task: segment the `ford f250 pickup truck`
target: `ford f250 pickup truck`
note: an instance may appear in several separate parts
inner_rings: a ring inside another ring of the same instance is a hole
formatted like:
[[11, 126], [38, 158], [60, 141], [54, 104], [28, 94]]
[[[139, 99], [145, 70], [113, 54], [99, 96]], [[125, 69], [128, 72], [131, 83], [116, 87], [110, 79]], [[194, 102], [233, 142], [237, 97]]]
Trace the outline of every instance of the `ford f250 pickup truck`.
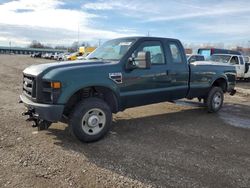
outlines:
[[90, 142], [98, 140], [104, 136], [111, 128], [112, 118], [112, 113], [116, 113], [127, 108], [162, 102], [167, 101], [171, 101], [184, 98], [190, 99], [197, 98], [204, 101], [209, 112], [217, 112], [222, 106], [224, 93], [229, 91], [232, 95], [235, 93], [234, 86], [235, 88], [236, 71], [234, 66], [224, 64], [208, 62], [196, 62], [188, 64], [183, 46], [179, 40], [174, 39], [150, 37], [130, 37], [126, 38], [121, 38], [108, 41], [98, 48], [88, 56], [86, 60], [71, 62], [52, 63], [30, 66], [23, 71], [23, 92], [20, 96], [21, 101], [28, 109], [22, 115], [28, 115], [30, 120], [41, 130], [49, 127], [51, 123], [60, 121], [69, 124], [74, 135], [83, 142]]

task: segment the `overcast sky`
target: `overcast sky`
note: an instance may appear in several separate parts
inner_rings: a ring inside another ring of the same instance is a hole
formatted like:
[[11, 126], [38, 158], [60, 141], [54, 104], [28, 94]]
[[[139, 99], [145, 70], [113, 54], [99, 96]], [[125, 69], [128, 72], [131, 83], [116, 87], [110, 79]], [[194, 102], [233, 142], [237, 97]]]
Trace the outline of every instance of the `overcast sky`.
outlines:
[[99, 39], [105, 40], [124, 36], [145, 35], [149, 32], [151, 36], [171, 37], [179, 39], [185, 43], [205, 43], [210, 42], [215, 43], [222, 42], [227, 44], [236, 43], [246, 45], [250, 45], [250, 0], [206, 0], [121, 0], [82, 0], [78, 1], [62, 0], [18, 0], [14, 1], [6, 0], [0, 0], [0, 45], [9, 45], [9, 41], [15, 46], [24, 46], [28, 44], [33, 40], [37, 40], [45, 44], [60, 45], [70, 45], [77, 40], [79, 31], [80, 41], [88, 41], [92, 43], [97, 43]]

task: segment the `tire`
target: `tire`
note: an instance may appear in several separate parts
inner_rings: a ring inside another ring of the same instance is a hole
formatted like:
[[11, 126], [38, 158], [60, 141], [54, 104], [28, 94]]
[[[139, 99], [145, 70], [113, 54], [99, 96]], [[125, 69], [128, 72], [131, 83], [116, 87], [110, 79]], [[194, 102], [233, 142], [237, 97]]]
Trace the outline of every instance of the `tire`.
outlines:
[[98, 140], [105, 136], [111, 128], [112, 124], [112, 113], [109, 106], [108, 106], [106, 102], [101, 99], [97, 98], [89, 98], [82, 100], [74, 109], [70, 118], [69, 125], [71, 128], [73, 134], [80, 140], [84, 142], [93, 142]]
[[223, 104], [224, 98], [224, 94], [222, 88], [218, 87], [212, 87], [208, 94], [208, 96], [206, 100], [208, 112], [210, 113], [214, 113], [219, 111], [221, 108]]

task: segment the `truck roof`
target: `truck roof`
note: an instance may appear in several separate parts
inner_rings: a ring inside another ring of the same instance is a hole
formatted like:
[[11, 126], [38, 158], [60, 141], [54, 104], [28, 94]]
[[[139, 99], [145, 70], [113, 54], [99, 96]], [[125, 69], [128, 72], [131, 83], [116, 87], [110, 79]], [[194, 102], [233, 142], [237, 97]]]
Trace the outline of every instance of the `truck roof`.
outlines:
[[224, 49], [214, 48], [199, 48], [198, 51], [199, 54], [201, 52], [199, 51], [205, 50], [209, 50], [211, 51], [211, 55], [216, 54], [226, 54], [237, 55], [241, 55], [241, 53], [237, 51], [233, 50]]
[[178, 39], [172, 38], [157, 37], [145, 36], [130, 36], [132, 37], [127, 37], [115, 38], [118, 39], [133, 39], [140, 40], [138, 39], [152, 40], [157, 39], [160, 40], [158, 39], [163, 40], [173, 40], [180, 41]]

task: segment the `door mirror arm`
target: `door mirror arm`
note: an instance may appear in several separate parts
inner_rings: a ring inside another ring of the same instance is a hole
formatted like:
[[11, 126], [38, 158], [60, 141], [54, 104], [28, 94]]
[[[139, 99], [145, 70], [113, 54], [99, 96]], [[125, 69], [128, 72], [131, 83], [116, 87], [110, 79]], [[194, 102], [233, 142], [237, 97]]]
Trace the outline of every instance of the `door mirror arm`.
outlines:
[[129, 61], [126, 63], [126, 68], [127, 70], [131, 70], [131, 71], [137, 68], [136, 64], [135, 63], [135, 58], [131, 57], [127, 60]]
[[151, 59], [150, 52], [146, 51], [148, 52], [141, 51], [143, 52], [138, 52], [138, 54], [136, 58], [132, 57], [131, 56], [128, 60], [128, 63], [126, 65], [126, 69], [129, 70], [138, 69], [136, 68], [141, 69], [149, 69], [151, 65]]

